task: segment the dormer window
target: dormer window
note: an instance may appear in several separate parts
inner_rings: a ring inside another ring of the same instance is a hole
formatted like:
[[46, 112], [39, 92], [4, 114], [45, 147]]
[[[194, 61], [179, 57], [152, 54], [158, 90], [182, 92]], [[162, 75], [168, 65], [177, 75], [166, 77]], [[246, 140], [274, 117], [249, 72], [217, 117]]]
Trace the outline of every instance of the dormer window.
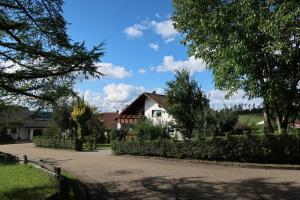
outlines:
[[161, 117], [162, 114], [161, 110], [152, 110], [152, 117]]

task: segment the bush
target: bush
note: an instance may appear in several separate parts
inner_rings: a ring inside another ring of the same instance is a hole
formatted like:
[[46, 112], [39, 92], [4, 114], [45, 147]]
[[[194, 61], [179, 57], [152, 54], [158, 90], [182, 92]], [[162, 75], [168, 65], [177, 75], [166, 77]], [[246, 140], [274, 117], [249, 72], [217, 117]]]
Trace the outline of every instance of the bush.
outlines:
[[109, 134], [110, 141], [116, 141], [114, 140], [120, 141], [125, 140], [126, 134], [125, 130], [121, 129], [112, 129]]
[[134, 138], [135, 139], [140, 141], [143, 140], [153, 140], [160, 139], [169, 138], [169, 136], [167, 132], [167, 127], [163, 126], [162, 124], [156, 125], [151, 122], [152, 121], [146, 120], [144, 120], [139, 122], [134, 125], [132, 131]]
[[183, 141], [173, 142], [169, 140], [167, 141], [142, 141], [113, 142], [112, 145], [112, 150], [114, 154], [125, 154], [147, 156], [155, 156], [172, 158], [195, 159], [205, 160], [224, 161], [246, 162], [267, 163], [291, 163], [300, 164], [300, 136], [293, 134], [287, 134], [283, 135], [267, 135], [263, 136], [255, 135], [244, 135], [221, 137], [207, 137], [197, 141]]
[[209, 136], [223, 136], [227, 133], [232, 133], [236, 124], [238, 121], [238, 115], [233, 110], [229, 109], [224, 109], [220, 111], [207, 110], [205, 113], [204, 120], [204, 124], [200, 124], [198, 130], [198, 131], [200, 135]]
[[52, 148], [69, 149], [77, 150], [81, 150], [82, 146], [82, 142], [73, 138], [63, 139], [65, 138], [60, 137], [56, 137], [40, 136], [37, 136], [33, 137], [33, 142], [36, 147]]

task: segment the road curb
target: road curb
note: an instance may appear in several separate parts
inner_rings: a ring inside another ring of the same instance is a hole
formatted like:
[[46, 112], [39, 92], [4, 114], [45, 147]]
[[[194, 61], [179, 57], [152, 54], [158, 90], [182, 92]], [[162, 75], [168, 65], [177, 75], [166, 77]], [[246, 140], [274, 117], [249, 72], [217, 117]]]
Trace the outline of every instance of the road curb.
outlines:
[[157, 160], [167, 161], [178, 162], [185, 162], [189, 163], [198, 164], [212, 165], [228, 167], [248, 168], [261, 169], [268, 169], [287, 170], [300, 170], [300, 165], [280, 164], [271, 164], [251, 163], [247, 163], [231, 162], [217, 161], [197, 160], [186, 159], [170, 158], [159, 157], [147, 156], [137, 156], [125, 154], [123, 155], [116, 155], [112, 154], [112, 156], [119, 156], [133, 158], [142, 158], [152, 160], [150, 159]]

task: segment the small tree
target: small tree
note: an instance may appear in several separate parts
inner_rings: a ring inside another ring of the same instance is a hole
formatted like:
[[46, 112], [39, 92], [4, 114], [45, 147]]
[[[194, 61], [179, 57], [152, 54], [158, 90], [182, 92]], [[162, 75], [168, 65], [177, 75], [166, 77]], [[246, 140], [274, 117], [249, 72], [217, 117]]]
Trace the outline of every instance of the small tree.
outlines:
[[75, 122], [72, 120], [71, 115], [73, 108], [73, 107], [72, 103], [65, 98], [61, 98], [55, 106], [53, 106], [53, 110], [52, 117], [55, 122], [61, 131], [64, 132], [71, 129], [76, 126]]
[[168, 113], [172, 115], [175, 120], [178, 127], [184, 129], [183, 135], [187, 137], [187, 138], [191, 138], [194, 129], [199, 118], [199, 114], [201, 114], [209, 105], [209, 101], [199, 87], [196, 81], [190, 78], [190, 73], [186, 69], [181, 71], [175, 71], [175, 80], [167, 82], [168, 89], [166, 89], [167, 103], [166, 109]]
[[104, 129], [103, 122], [102, 122], [100, 113], [99, 113], [95, 110], [93, 110], [91, 117], [88, 121], [87, 124], [90, 145], [92, 149], [96, 149], [97, 141], [100, 140], [100, 142], [103, 141], [101, 142], [105, 141]]
[[92, 110], [90, 106], [85, 103], [84, 99], [79, 99], [77, 103], [73, 108], [73, 110], [71, 114], [72, 119], [76, 122], [77, 126], [77, 139], [82, 140], [83, 137], [86, 133], [87, 127], [87, 123], [90, 118], [91, 118], [92, 114]]

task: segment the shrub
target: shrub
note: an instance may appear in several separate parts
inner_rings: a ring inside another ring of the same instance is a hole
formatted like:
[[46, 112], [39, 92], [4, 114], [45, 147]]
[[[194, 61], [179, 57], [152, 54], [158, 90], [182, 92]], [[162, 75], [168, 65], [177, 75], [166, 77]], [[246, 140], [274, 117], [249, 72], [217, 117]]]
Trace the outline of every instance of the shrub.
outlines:
[[140, 141], [112, 142], [112, 150], [114, 154], [124, 154], [148, 156], [154, 156], [174, 158], [195, 159], [205, 160], [224, 161], [249, 162], [268, 163], [293, 163], [300, 164], [300, 136], [293, 134], [287, 134], [283, 135], [267, 135], [263, 136], [257, 135], [244, 135], [221, 137], [220, 136], [214, 137], [207, 137], [197, 141], [181, 141], [173, 142], [169, 140], [163, 141]]
[[229, 109], [224, 109], [220, 111], [207, 110], [205, 113], [204, 119], [204, 123], [199, 125], [198, 126], [198, 130], [199, 134], [207, 136], [223, 136], [227, 133], [231, 133], [234, 129], [235, 126], [238, 121], [238, 115], [233, 110]]
[[116, 141], [114, 140], [120, 141], [124, 140], [126, 135], [126, 134], [125, 130], [121, 129], [112, 129], [109, 134], [110, 141]]
[[158, 139], [169, 138], [169, 136], [167, 132], [167, 127], [161, 124], [157, 125], [153, 124], [150, 120], [144, 120], [139, 122], [134, 125], [132, 131], [135, 140], [154, 140]]
[[61, 137], [57, 137], [39, 136], [35, 136], [34, 138], [33, 136], [33, 141], [34, 145], [38, 147], [51, 148], [70, 149], [77, 150], [81, 150], [82, 146], [82, 144], [80, 144], [80, 141], [77, 141], [73, 138], [71, 138], [65, 139]]

